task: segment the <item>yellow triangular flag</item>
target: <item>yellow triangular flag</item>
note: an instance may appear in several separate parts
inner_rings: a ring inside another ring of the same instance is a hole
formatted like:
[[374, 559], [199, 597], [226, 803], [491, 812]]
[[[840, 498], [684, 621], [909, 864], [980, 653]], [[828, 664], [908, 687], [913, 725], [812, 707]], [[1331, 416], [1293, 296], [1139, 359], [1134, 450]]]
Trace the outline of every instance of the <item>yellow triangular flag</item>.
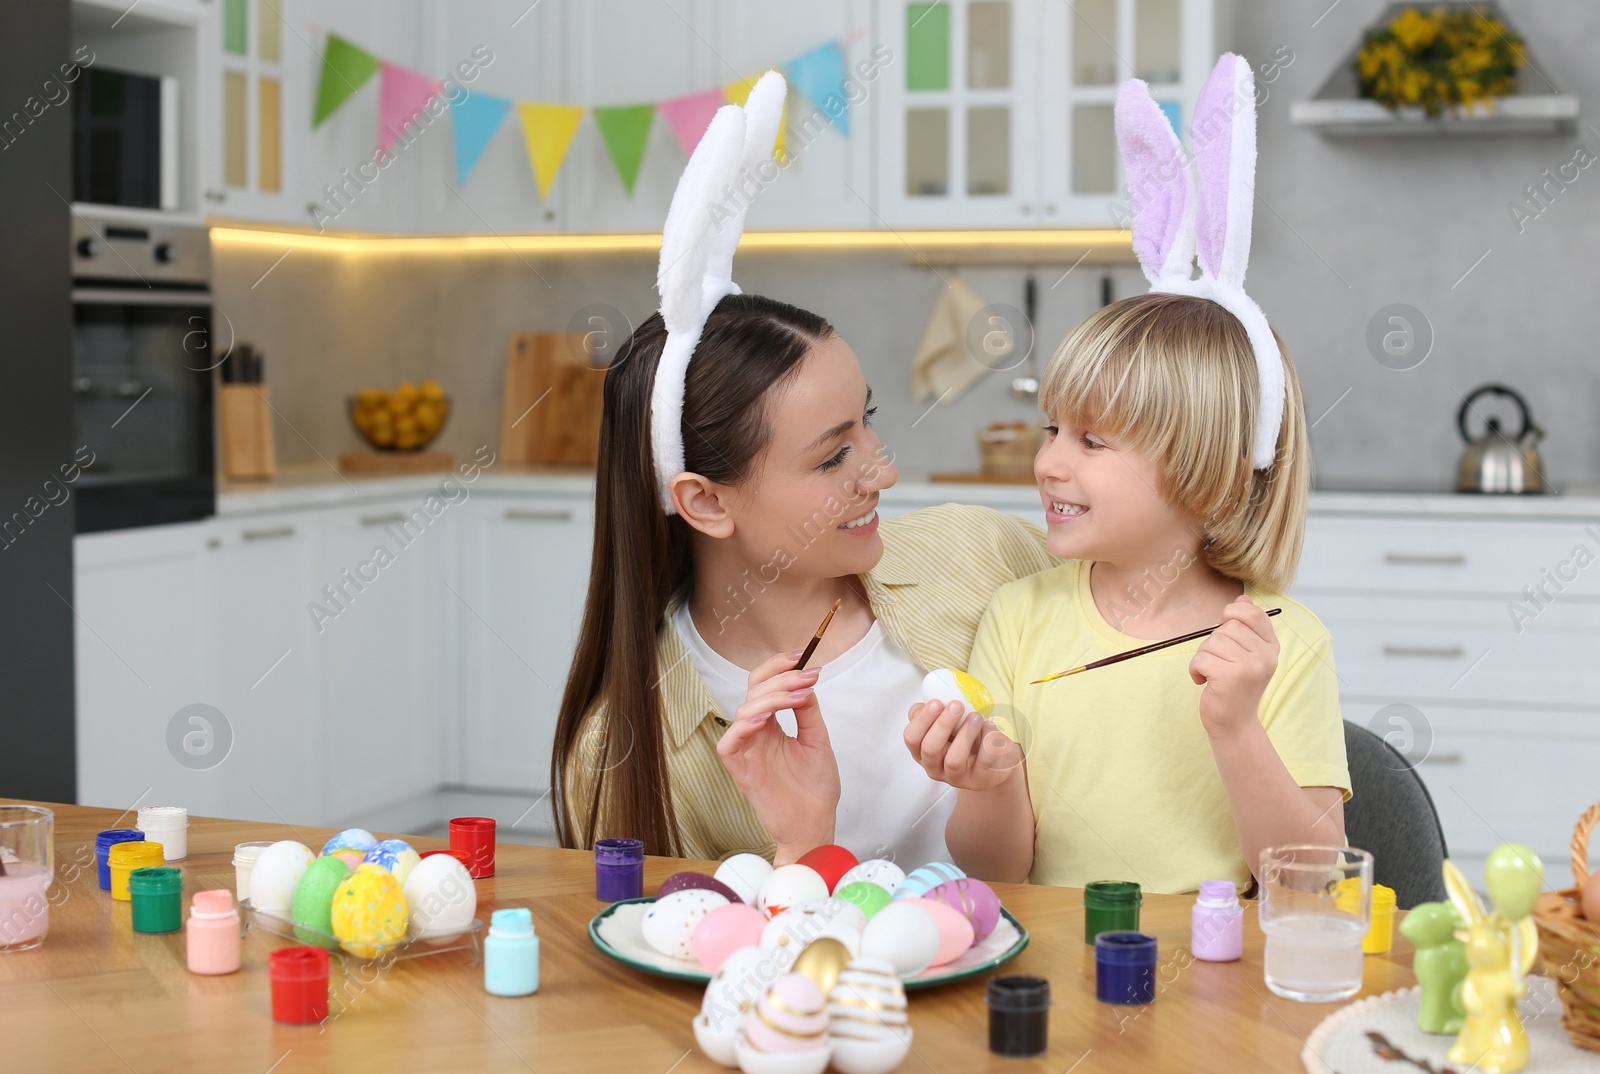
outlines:
[[581, 106], [543, 104], [532, 102], [517, 102], [517, 108], [524, 134], [526, 147], [541, 199], [546, 199], [585, 111]]
[[[765, 72], [763, 70], [747, 79], [728, 83], [723, 86], [723, 94], [726, 102], [743, 107], [756, 82]], [[774, 147], [774, 155], [780, 162], [785, 158], [787, 98], [786, 94]]]

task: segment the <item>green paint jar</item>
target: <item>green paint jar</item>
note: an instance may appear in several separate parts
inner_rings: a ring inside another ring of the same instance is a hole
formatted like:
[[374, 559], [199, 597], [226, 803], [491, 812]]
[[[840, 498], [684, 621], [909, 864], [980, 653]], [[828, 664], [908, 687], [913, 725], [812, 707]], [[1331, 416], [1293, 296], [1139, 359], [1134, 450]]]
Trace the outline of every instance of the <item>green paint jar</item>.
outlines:
[[1101, 933], [1112, 931], [1138, 931], [1141, 900], [1141, 891], [1139, 883], [1122, 881], [1099, 881], [1090, 883], [1084, 888], [1085, 928], [1085, 942], [1092, 945]]
[[132, 904], [132, 926], [135, 931], [147, 933], [163, 933], [177, 931], [181, 926], [181, 908], [182, 874], [179, 869], [170, 867], [152, 867], [133, 870], [129, 876], [129, 888]]

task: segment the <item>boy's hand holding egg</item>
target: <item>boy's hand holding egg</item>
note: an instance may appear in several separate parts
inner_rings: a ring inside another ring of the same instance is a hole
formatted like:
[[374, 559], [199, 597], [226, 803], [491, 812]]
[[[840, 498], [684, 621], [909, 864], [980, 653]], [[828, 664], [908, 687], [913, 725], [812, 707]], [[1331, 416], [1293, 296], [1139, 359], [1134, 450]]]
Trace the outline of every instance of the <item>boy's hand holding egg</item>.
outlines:
[[1001, 786], [1023, 765], [1021, 746], [1003, 733], [987, 717], [993, 710], [994, 701], [985, 686], [967, 674], [949, 669], [939, 669], [929, 673], [922, 684], [926, 702], [912, 706], [903, 738], [910, 752], [930, 777], [962, 790], [983, 791]]
[[1189, 665], [1192, 681], [1204, 685], [1199, 704], [1202, 725], [1213, 738], [1224, 737], [1258, 720], [1258, 708], [1267, 686], [1277, 667], [1279, 647], [1269, 616], [1246, 596], [1241, 596], [1224, 608], [1218, 628], [1205, 638]]

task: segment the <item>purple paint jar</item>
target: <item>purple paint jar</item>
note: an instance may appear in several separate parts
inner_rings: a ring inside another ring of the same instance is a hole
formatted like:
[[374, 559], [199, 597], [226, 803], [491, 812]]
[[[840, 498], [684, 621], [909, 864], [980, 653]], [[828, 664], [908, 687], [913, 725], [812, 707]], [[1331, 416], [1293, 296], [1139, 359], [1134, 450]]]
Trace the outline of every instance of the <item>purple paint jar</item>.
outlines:
[[641, 840], [628, 838], [598, 839], [594, 845], [597, 899], [607, 902], [643, 897], [643, 844]]
[[1197, 900], [1192, 910], [1191, 952], [1196, 959], [1217, 962], [1238, 961], [1242, 952], [1242, 925], [1243, 909], [1238, 902], [1236, 884], [1225, 880], [1201, 881]]

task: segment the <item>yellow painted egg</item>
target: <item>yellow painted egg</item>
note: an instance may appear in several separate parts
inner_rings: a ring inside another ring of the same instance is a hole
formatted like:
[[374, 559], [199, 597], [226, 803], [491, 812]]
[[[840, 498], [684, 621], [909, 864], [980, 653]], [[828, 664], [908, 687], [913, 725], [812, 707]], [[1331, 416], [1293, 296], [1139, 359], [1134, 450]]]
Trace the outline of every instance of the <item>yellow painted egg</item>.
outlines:
[[960, 670], [946, 668], [933, 670], [926, 675], [922, 683], [924, 701], [938, 700], [945, 703], [960, 702], [985, 717], [991, 716], [994, 708], [994, 698], [984, 684], [972, 676]]
[[362, 958], [376, 957], [405, 939], [408, 911], [400, 884], [391, 873], [376, 864], [367, 863], [360, 866], [340, 883], [333, 896], [330, 913], [333, 934], [348, 952]]

